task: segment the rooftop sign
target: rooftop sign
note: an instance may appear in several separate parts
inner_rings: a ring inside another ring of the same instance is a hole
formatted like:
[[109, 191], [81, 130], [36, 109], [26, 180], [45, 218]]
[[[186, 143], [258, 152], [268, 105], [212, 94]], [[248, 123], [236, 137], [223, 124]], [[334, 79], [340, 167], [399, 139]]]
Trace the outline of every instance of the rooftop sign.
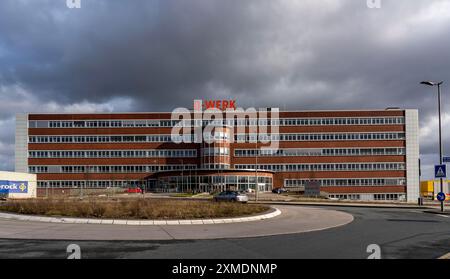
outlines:
[[203, 110], [214, 109], [225, 110], [230, 109], [232, 110], [236, 110], [236, 100], [194, 100], [194, 110], [198, 111]]

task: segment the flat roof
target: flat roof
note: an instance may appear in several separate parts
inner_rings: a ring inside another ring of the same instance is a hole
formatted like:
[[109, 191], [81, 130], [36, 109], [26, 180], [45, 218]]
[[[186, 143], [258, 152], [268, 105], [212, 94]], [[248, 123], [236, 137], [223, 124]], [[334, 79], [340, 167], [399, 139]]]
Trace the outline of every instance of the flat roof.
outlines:
[[[56, 115], [60, 114], [67, 115], [67, 114], [74, 115], [97, 114], [99, 115], [116, 114], [165, 114], [174, 112], [172, 111], [146, 112], [139, 111], [141, 112], [73, 112], [75, 113], [67, 112], [37, 112], [17, 113], [20, 114], [39, 114], [46, 115], [44, 114], [52, 115]], [[398, 109], [338, 109], [332, 110], [334, 109], [322, 110], [279, 110], [279, 112], [368, 112], [375, 111], [379, 112], [386, 111], [396, 111], [415, 110], [419, 110], [416, 108], [412, 109], [408, 108], [400, 108]], [[262, 109], [268, 109], [267, 107], [265, 108], [256, 108], [257, 110]], [[245, 109], [241, 113], [246, 113]], [[194, 112], [194, 110], [189, 110], [190, 112]], [[221, 111], [225, 113], [226, 111]], [[230, 112], [234, 112], [232, 111], [227, 111]], [[240, 112], [242, 111], [237, 111]]]

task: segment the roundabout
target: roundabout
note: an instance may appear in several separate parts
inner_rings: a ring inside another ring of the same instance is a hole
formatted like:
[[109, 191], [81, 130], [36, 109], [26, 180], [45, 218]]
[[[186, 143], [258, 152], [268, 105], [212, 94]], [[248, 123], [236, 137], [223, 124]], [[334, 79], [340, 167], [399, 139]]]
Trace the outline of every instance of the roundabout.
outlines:
[[12, 220], [36, 222], [58, 223], [71, 224], [93, 224], [116, 225], [148, 226], [165, 225], [200, 225], [211, 224], [234, 223], [263, 220], [275, 217], [281, 214], [281, 211], [276, 208], [269, 208], [268, 212], [256, 215], [231, 218], [215, 218], [193, 219], [163, 220], [159, 219], [153, 220], [139, 220], [117, 219], [82, 218], [58, 217], [46, 217], [31, 215], [27, 215], [7, 213], [0, 212], [0, 218]]
[[[270, 218], [262, 218], [248, 222], [225, 222], [194, 224], [167, 223], [163, 224], [154, 223], [148, 226], [127, 224], [112, 223], [108, 224], [48, 222], [26, 220], [24, 216], [22, 220], [11, 218], [3, 218], [7, 215], [0, 216], [0, 238], [9, 239], [70, 240], [186, 240], [209, 239], [243, 238], [289, 234], [323, 230], [345, 225], [353, 221], [353, 215], [344, 212], [332, 210], [308, 207], [289, 206], [279, 205], [276, 209], [268, 214], [277, 215]], [[257, 216], [248, 218], [257, 218]]]

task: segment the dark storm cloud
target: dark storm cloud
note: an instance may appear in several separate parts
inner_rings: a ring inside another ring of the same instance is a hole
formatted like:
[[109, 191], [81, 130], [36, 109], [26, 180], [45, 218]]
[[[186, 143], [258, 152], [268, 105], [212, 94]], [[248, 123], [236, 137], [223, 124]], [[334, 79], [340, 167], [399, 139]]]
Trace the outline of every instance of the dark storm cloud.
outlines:
[[[176, 106], [190, 106], [194, 98], [236, 98], [240, 106], [277, 106], [283, 109], [337, 109], [382, 108], [395, 106], [420, 109], [421, 125], [429, 133], [422, 138], [421, 152], [430, 155], [436, 152], [435, 134], [436, 126], [431, 117], [435, 116], [436, 104], [434, 89], [418, 85], [423, 79], [450, 80], [450, 56], [447, 51], [450, 47], [450, 6], [446, 1], [414, 0], [382, 0], [382, 9], [368, 9], [366, 0], [282, 1], [265, 0], [229, 1], [197, 0], [181, 1], [165, 1], [82, 0], [82, 9], [67, 9], [64, 0], [37, 0], [31, 1], [3, 0], [0, 4], [0, 92], [7, 94], [13, 87], [21, 95], [38, 103], [42, 110], [60, 108], [86, 102], [99, 105], [102, 109], [127, 110], [171, 110]], [[2, 95], [4, 109], [0, 117], [9, 120], [15, 110], [6, 108], [9, 98]], [[450, 105], [450, 97], [444, 100], [444, 107]], [[27, 102], [26, 109], [33, 109], [32, 102]], [[124, 106], [117, 98], [128, 100]]]
[[[3, 3], [2, 29], [6, 50], [18, 60], [13, 60], [2, 70], [4, 83], [20, 83], [44, 97], [69, 102], [87, 99], [103, 101], [115, 96], [129, 95], [139, 100], [143, 107], [172, 109], [175, 99], [182, 105], [190, 104], [193, 97], [226, 94], [242, 98], [241, 104], [246, 105], [256, 96], [267, 97], [267, 105], [285, 105], [276, 95], [283, 94], [291, 108], [306, 107], [321, 108], [402, 105], [417, 106], [417, 100], [423, 99], [423, 90], [417, 86], [417, 80], [428, 77], [428, 71], [436, 78], [444, 74], [450, 58], [445, 52], [450, 40], [443, 36], [449, 28], [444, 28], [430, 38], [423, 38], [419, 30], [417, 35], [389, 43], [379, 38], [395, 24], [409, 18], [428, 5], [432, 1], [385, 1], [381, 10], [368, 9], [364, 1], [211, 1], [116, 1], [83, 0], [81, 9], [67, 9], [62, 1], [28, 1], [18, 2], [13, 0]], [[433, 38], [440, 38], [438, 45]]]

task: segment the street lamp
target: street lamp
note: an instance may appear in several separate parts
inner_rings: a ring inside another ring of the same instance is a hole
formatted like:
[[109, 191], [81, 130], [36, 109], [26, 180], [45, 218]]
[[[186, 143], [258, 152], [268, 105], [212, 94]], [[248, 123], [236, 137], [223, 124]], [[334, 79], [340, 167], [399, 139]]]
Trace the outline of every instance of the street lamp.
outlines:
[[[441, 86], [443, 83], [443, 81], [439, 82], [427, 81], [422, 81], [421, 84], [431, 86], [437, 86], [438, 88], [438, 105], [439, 125], [439, 141], [440, 159], [440, 163], [442, 166], [443, 162], [443, 151], [442, 138], [441, 109]], [[440, 192], [443, 192], [443, 179], [441, 176], [440, 181]], [[441, 212], [444, 212], [444, 204], [445, 198], [444, 201], [441, 201]]]
[[258, 177], [258, 141], [258, 131], [256, 134], [255, 151], [255, 201], [258, 201], [259, 192]]
[[181, 181], [182, 179], [181, 184], [181, 192], [183, 192], [184, 180], [184, 163], [183, 159], [178, 160], [181, 161]]

